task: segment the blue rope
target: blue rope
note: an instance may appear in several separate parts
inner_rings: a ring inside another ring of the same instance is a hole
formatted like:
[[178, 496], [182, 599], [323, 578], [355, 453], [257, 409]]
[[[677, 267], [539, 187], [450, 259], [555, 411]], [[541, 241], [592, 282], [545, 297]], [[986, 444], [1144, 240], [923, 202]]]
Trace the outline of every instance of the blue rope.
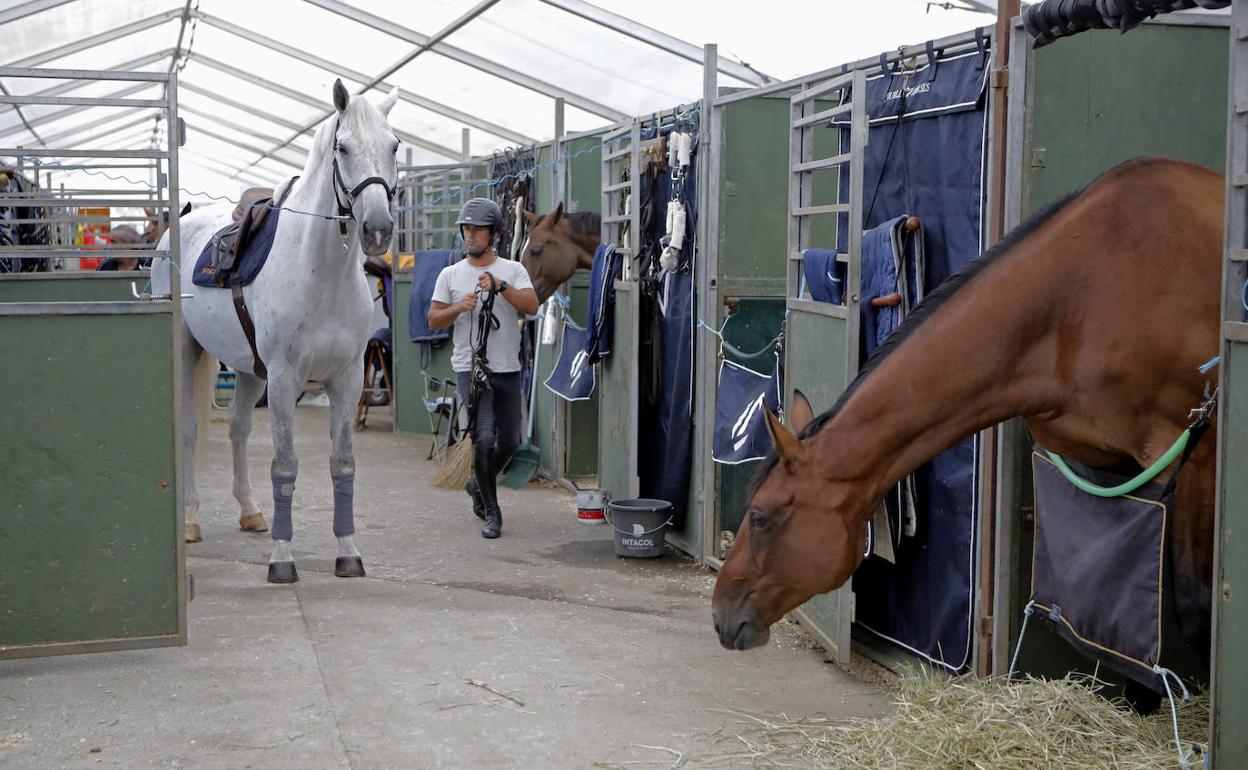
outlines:
[[1199, 367], [1198, 370], [1201, 374], [1206, 374], [1215, 367], [1219, 365], [1222, 357], [1218, 355]]
[[733, 315], [728, 315], [718, 330], [707, 324], [703, 319], [698, 319], [698, 327], [705, 330], [720, 339], [721, 351], [726, 350], [738, 359], [753, 359], [761, 357], [773, 351], [779, 339], [779, 335], [772, 339], [761, 349], [752, 353], [745, 352], [728, 342], [724, 337], [723, 332]]
[[1179, 764], [1186, 770], [1190, 770], [1190, 765], [1188, 761], [1191, 755], [1191, 751], [1184, 751], [1179, 733], [1177, 711], [1174, 701], [1174, 696], [1170, 686], [1171, 676], [1179, 685], [1185, 703], [1190, 701], [1190, 695], [1184, 683], [1173, 671], [1155, 664], [1152, 670], [1161, 677], [1166, 691], [1172, 716], [1172, 721], [1175, 743], [1178, 755]]
[[[479, 190], [505, 182], [534, 176], [537, 171], [556, 167], [593, 152], [600, 151], [603, 144], [599, 143], [568, 156], [537, 165], [533, 168], [495, 178], [480, 181], [472, 186], [449, 191], [426, 200], [391, 209], [393, 215], [463, 197], [467, 193], [474, 193]], [[112, 181], [121, 181], [154, 190], [160, 188], [145, 180], [136, 180], [123, 175], [113, 175], [99, 170], [69, 168], [59, 163], [42, 163], [41, 168], [45, 169], [78, 171], [88, 175], [104, 177]], [[293, 208], [254, 203], [248, 205], [330, 220], [337, 220], [338, 216], [298, 210]], [[204, 192], [194, 191], [184, 188], [178, 188], [181, 193], [193, 198], [206, 198], [213, 201], [239, 204], [240, 200]], [[35, 160], [25, 156], [19, 156], [19, 160]], [[141, 206], [144, 201], [135, 201], [135, 206]]]
[[1028, 602], [1024, 610], [1024, 618], [1014, 652], [1007, 675], [1007, 682], [1011, 679], [1015, 671], [1019, 655], [1027, 627], [1028, 622], [1034, 611], [1035, 602], [1033, 600]]

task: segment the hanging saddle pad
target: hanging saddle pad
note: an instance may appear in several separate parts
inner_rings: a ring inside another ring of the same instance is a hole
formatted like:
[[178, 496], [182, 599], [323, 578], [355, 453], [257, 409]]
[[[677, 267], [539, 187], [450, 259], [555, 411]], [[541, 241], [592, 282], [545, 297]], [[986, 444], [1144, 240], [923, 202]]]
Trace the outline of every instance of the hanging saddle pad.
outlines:
[[716, 399], [716, 410], [713, 428], [712, 457], [717, 463], [734, 465], [764, 458], [773, 445], [766, 423], [765, 411], [778, 416], [782, 396], [781, 391], [780, 368], [778, 364], [772, 375], [762, 374], [728, 360], [721, 363]]
[[596, 385], [596, 366], [590, 362], [586, 346], [589, 333], [588, 329], [577, 329], [565, 323], [563, 332], [559, 358], [545, 383], [547, 388], [565, 400], [570, 401], [586, 400], [591, 397]]

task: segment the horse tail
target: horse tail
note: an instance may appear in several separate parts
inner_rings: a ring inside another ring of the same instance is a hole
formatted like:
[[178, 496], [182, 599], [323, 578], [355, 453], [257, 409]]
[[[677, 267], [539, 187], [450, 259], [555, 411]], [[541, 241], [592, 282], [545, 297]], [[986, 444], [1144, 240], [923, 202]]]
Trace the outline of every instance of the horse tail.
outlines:
[[215, 387], [215, 378], [219, 367], [217, 359], [206, 351], [201, 350], [192, 372], [193, 382], [193, 415], [197, 428], [195, 445], [193, 451], [196, 458], [203, 455], [207, 430], [211, 415], [211, 401]]

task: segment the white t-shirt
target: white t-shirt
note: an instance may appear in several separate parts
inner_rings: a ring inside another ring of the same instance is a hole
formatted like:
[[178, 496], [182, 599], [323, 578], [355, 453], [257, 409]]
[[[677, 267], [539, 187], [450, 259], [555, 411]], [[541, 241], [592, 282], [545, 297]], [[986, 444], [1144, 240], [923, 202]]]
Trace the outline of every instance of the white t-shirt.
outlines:
[[[475, 291], [480, 274], [489, 271], [497, 280], [504, 281], [518, 289], [532, 288], [531, 280], [526, 270], [520, 262], [497, 257], [489, 265], [481, 267], [473, 266], [466, 258], [440, 271], [431, 300], [450, 306]], [[493, 312], [500, 322], [499, 328], [490, 331], [487, 352], [488, 367], [495, 373], [517, 372], [521, 370], [519, 312], [500, 294], [495, 297]], [[477, 308], [470, 312], [460, 314], [453, 322], [453, 342], [452, 369], [458, 373], [471, 370], [472, 346], [477, 336], [477, 324], [484, 295], [478, 298]]]

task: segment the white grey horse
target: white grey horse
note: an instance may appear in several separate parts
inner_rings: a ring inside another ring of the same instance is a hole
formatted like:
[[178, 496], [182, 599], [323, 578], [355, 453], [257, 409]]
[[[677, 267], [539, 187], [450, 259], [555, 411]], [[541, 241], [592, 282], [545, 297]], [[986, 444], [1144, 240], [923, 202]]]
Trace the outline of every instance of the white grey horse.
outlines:
[[[256, 349], [264, 368], [258, 366], [237, 315], [230, 289], [197, 287], [190, 283], [195, 260], [215, 233], [231, 221], [231, 206], [193, 211], [181, 220], [182, 293], [194, 295], [183, 300], [183, 375], [186, 539], [192, 543], [200, 538], [193, 456], [196, 433], [194, 401], [207, 402], [208, 388], [196, 365], [211, 355], [237, 371], [229, 431], [233, 449], [234, 495], [240, 507], [241, 529], [266, 532], [265, 519], [252, 499], [245, 450], [254, 408], [267, 385], [274, 449], [271, 471], [274, 505], [269, 581], [284, 583], [298, 580], [290, 549], [292, 500], [298, 468], [293, 438], [295, 403], [307, 380], [321, 381], [330, 400], [331, 471], [334, 493], [334, 531], [339, 544], [334, 573], [343, 577], [364, 576], [363, 561], [354, 543], [352, 421], [363, 378], [363, 354], [370, 331], [374, 303], [362, 266], [365, 255], [382, 255], [390, 245], [393, 228], [390, 206], [396, 181], [398, 141], [386, 118], [397, 99], [397, 88], [378, 105], [351, 95], [339, 80], [332, 90], [336, 112], [319, 127], [305, 167], [285, 199], [267, 264], [242, 292], [254, 323]], [[168, 293], [171, 262], [153, 265], [153, 293]], [[167, 248], [168, 233], [159, 248]]]

